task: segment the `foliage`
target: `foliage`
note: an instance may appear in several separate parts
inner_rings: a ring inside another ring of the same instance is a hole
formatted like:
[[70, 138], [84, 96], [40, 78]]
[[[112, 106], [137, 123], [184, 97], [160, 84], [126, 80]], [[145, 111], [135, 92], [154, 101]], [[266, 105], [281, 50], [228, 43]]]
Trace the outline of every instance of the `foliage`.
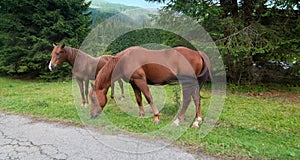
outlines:
[[117, 14], [121, 14], [119, 13], [122, 12], [133, 9], [134, 9], [138, 8], [133, 6], [128, 6], [120, 4], [114, 3], [109, 3], [105, 1], [99, 0], [101, 1], [97, 0], [99, 1], [92, 1], [91, 8], [88, 9], [91, 11], [91, 15], [93, 23], [94, 26]]
[[[166, 5], [163, 10], [166, 11], [174, 11], [178, 13], [183, 13], [193, 18], [206, 29], [215, 41], [223, 57], [227, 70], [228, 80], [233, 83], [257, 83], [265, 81], [271, 81], [275, 79], [282, 79], [292, 83], [299, 78], [299, 70], [297, 70], [297, 65], [292, 64], [300, 61], [300, 53], [299, 46], [300, 42], [299, 27], [300, 23], [299, 8], [299, 2], [291, 0], [287, 1], [279, 0], [265, 1], [267, 0], [258, 0], [254, 1], [246, 0], [239, 1], [235, 0], [227, 1], [223, 0], [217, 1], [190, 0], [186, 1], [174, 0], [167, 1], [163, 0], [146, 0], [150, 2], [164, 2]], [[276, 70], [267, 70], [270, 60], [280, 63], [286, 62], [290, 64], [291, 68], [287, 70], [283, 70], [281, 66], [277, 66]], [[272, 78], [265, 75], [269, 71], [274, 73]]]
[[[77, 48], [79, 47], [90, 31], [92, 22], [95, 28], [93, 33], [95, 37], [85, 43], [84, 51], [90, 53], [103, 54], [103, 48], [109, 44], [106, 52], [110, 54], [118, 52], [130, 46], [153, 43], [170, 46], [176, 46], [180, 45], [192, 48], [194, 47], [182, 38], [171, 33], [153, 29], [141, 29], [127, 33], [111, 43], [111, 37], [96, 37], [99, 32], [106, 32], [109, 28], [120, 29], [117, 23], [106, 19], [120, 12], [137, 8], [128, 6], [111, 4], [104, 1], [93, 2], [93, 6], [99, 8], [89, 8], [91, 2], [87, 3], [83, 0], [47, 0], [42, 2], [34, 0], [2, 0], [0, 4], [0, 17], [1, 21], [0, 28], [0, 73], [12, 76], [41, 77], [49, 80], [70, 75], [70, 66], [64, 65], [59, 72], [50, 73], [47, 68], [49, 62], [52, 43], [58, 42]], [[299, 3], [294, 0], [257, 0], [253, 1], [247, 0], [238, 1], [234, 0], [222, 0], [218, 1], [206, 0], [189, 0], [185, 1], [175, 0], [146, 0], [150, 2], [163, 2], [167, 5], [160, 12], [162, 17], [170, 11], [175, 11], [178, 16], [182, 13], [192, 18], [205, 28], [216, 43], [223, 58], [226, 68], [228, 81], [236, 84], [267, 82], [271, 81], [295, 83], [300, 76], [299, 64], [300, 58], [300, 28]], [[129, 16], [118, 14], [119, 18], [132, 23]], [[284, 69], [280, 63], [288, 63], [289, 69]], [[105, 23], [105, 28], [96, 28], [99, 23]], [[113, 36], [119, 34], [110, 31]], [[159, 16], [153, 18], [159, 21]]]
[[48, 0], [44, 1], [28, 0], [4, 0], [0, 2], [0, 17], [1, 21], [0, 28], [0, 40], [1, 44], [0, 51], [0, 73], [5, 74], [32, 77], [37, 77], [48, 73], [47, 66], [49, 62], [52, 48], [52, 43], [62, 42], [75, 47], [81, 43], [88, 32], [90, 23], [89, 13], [86, 12], [90, 3], [87, 3], [83, 0]]
[[[129, 32], [119, 37], [112, 42], [107, 48], [107, 52], [112, 52], [110, 53], [116, 54], [125, 49], [132, 46], [142, 46], [149, 49], [161, 49], [165, 48], [163, 46], [173, 47], [180, 46], [185, 46], [193, 49], [193, 46], [187, 41], [183, 38], [178, 35], [175, 34], [161, 29], [149, 28], [142, 28], [144, 29], [140, 29]], [[159, 47], [154, 44], [158, 44], [163, 45]]]

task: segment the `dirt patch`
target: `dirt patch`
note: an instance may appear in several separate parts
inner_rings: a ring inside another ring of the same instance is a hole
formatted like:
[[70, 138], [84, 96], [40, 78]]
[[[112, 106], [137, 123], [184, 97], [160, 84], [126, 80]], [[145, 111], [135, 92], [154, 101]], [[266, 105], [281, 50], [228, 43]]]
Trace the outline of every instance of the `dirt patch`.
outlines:
[[289, 101], [297, 104], [300, 104], [300, 92], [296, 92], [282, 91], [271, 91], [267, 92], [248, 92], [247, 95], [249, 96], [265, 98], [276, 98]]

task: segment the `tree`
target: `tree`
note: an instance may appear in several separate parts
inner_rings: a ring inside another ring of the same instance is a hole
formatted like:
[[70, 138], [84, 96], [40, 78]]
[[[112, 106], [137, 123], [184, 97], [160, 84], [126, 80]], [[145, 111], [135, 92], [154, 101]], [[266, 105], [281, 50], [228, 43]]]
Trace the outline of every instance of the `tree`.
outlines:
[[[215, 41], [220, 51], [227, 69], [227, 77], [230, 82], [237, 83], [254, 83], [281, 78], [289, 80], [298, 78], [293, 75], [299, 75], [300, 71], [294, 68], [286, 70], [278, 76], [278, 69], [266, 71], [269, 61], [286, 62], [292, 63], [300, 61], [300, 49], [299, 26], [300, 22], [299, 15], [299, 1], [293, 0], [243, 0], [239, 1], [235, 0], [222, 0], [218, 1], [210, 0], [187, 0], [183, 1], [179, 0], [146, 0], [150, 2], [163, 2], [167, 5], [162, 9], [165, 11], [174, 11], [178, 13], [183, 13], [197, 20], [210, 34]], [[266, 72], [273, 72], [274, 77], [265, 76]], [[283, 67], [277, 64], [277, 67], [281, 68]]]
[[0, 67], [1, 74], [18, 75], [31, 77], [35, 77], [45, 74], [43, 73], [49, 74], [47, 68], [50, 58], [50, 54], [52, 49], [51, 44], [55, 42], [62, 42], [74, 47], [78, 47], [89, 31], [91, 22], [87, 9], [91, 2], [87, 3], [83, 0], [46, 0], [42, 1], [32, 0], [2, 0], [0, 3], [0, 17], [1, 21], [0, 28]]

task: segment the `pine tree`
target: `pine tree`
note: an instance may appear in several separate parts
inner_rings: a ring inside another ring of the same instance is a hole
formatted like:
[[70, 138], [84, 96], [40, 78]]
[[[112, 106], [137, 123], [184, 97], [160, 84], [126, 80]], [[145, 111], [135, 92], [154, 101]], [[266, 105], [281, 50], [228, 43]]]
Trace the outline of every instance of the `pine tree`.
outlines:
[[91, 23], [89, 14], [87, 10], [90, 4], [85, 2], [84, 0], [45, 0], [41, 1], [35, 0], [2, 0], [0, 3], [0, 17], [1, 21], [0, 28], [0, 71], [2, 74], [17, 75], [33, 77], [40, 76], [43, 72], [47, 72], [47, 65], [50, 59], [50, 54], [52, 49], [51, 44], [60, 42], [65, 43], [71, 46], [78, 47], [88, 33], [90, 29], [89, 27]]

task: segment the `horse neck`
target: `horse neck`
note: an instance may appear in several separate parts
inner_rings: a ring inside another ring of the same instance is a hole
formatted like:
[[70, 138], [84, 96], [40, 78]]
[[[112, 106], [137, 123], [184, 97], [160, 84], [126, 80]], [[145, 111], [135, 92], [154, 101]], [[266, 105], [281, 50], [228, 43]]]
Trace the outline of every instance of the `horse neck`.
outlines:
[[79, 52], [79, 50], [74, 48], [68, 48], [67, 51], [68, 56], [67, 57], [67, 62], [73, 67], [77, 56]]
[[104, 91], [106, 95], [108, 89], [111, 85], [112, 79], [112, 73], [116, 64], [118, 61], [118, 59], [114, 58], [113, 58], [107, 62], [102, 68], [97, 75], [95, 82], [96, 89], [99, 89]]

